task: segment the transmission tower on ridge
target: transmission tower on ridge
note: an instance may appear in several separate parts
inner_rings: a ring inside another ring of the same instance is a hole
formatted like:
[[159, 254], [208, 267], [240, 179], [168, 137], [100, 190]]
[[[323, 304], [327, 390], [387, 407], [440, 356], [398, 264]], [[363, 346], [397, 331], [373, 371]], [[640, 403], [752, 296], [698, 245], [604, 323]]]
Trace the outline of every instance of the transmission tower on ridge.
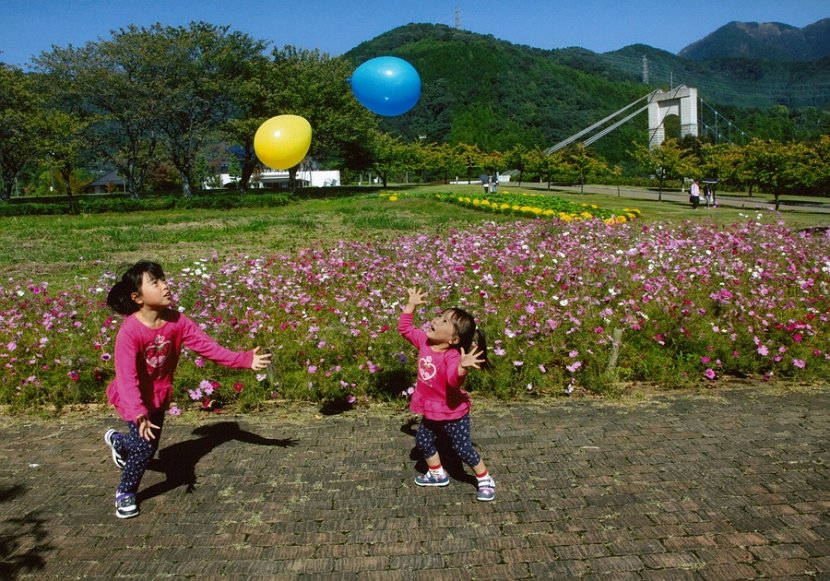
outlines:
[[642, 83], [648, 85], [649, 83], [649, 77], [648, 60], [646, 55], [643, 55], [642, 60]]
[[457, 4], [454, 9], [454, 26], [455, 28], [460, 30], [461, 28], [461, 12], [460, 8]]

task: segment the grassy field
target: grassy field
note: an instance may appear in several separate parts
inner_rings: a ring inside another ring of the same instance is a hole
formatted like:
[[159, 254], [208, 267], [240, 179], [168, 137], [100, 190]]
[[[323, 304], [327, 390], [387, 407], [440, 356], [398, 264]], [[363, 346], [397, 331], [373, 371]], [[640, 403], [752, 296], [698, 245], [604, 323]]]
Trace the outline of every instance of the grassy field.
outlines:
[[[29, 278], [59, 284], [99, 274], [140, 258], [152, 258], [173, 268], [217, 253], [222, 256], [237, 254], [261, 255], [322, 244], [336, 240], [387, 239], [391, 242], [403, 233], [419, 231], [439, 232], [448, 228], [488, 221], [509, 221], [517, 218], [437, 203], [429, 195], [437, 192], [478, 193], [482, 189], [473, 185], [431, 186], [387, 188], [400, 194], [396, 203], [379, 199], [378, 193], [363, 192], [353, 196], [308, 199], [281, 208], [258, 208], [223, 211], [210, 210], [163, 211], [97, 215], [13, 217], [1, 219], [0, 240], [4, 251], [0, 257], [0, 276], [19, 280]], [[591, 204], [610, 209], [638, 208], [645, 222], [694, 220], [726, 224], [757, 219], [759, 211], [725, 207], [710, 211], [692, 209], [683, 201], [654, 200], [625, 198], [591, 192], [589, 187], [584, 194], [561, 191], [548, 191], [539, 183], [502, 189], [509, 192], [523, 191], [555, 195], [573, 202]], [[775, 213], [763, 210], [760, 214], [764, 223], [780, 220], [793, 229], [828, 225], [830, 214], [800, 211]]]

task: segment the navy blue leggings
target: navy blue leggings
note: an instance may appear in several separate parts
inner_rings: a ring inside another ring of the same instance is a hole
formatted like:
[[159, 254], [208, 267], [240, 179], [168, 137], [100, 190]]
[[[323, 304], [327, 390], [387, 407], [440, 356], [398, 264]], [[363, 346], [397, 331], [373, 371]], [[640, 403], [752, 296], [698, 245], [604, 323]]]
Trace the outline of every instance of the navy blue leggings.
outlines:
[[122, 435], [118, 442], [117, 450], [126, 460], [126, 464], [122, 472], [121, 480], [117, 490], [118, 493], [136, 493], [145, 472], [158, 447], [164, 418], [164, 412], [155, 412], [148, 416], [149, 421], [158, 426], [158, 429], [151, 429], [156, 439], [146, 440], [140, 437], [137, 422], [126, 422], [130, 434]]
[[423, 418], [416, 435], [416, 446], [423, 454], [426, 459], [438, 453], [435, 443], [438, 432], [443, 432], [449, 437], [453, 448], [462, 460], [472, 468], [481, 462], [480, 456], [473, 447], [471, 439], [471, 422], [469, 413], [459, 419], [440, 421]]

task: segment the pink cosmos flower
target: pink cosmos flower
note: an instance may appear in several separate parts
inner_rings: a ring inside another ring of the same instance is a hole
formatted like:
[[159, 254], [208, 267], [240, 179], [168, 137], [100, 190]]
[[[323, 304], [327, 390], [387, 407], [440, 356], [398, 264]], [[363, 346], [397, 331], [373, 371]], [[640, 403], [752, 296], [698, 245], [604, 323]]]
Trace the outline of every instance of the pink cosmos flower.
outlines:
[[168, 411], [168, 414], [172, 416], [180, 416], [182, 412], [181, 413], [181, 409], [174, 404], [173, 404]]
[[714, 380], [716, 377], [716, 373], [713, 369], [709, 368], [707, 368], [704, 372], [703, 374], [706, 379], [710, 380]]
[[203, 392], [208, 395], [212, 394], [214, 390], [214, 385], [208, 380], [202, 380], [199, 385], [199, 390]]
[[318, 368], [317, 367], [313, 365], [309, 365], [307, 369], [308, 373], [311, 374], [315, 374], [318, 370]]
[[205, 361], [203, 357], [199, 356], [195, 359], [194, 363], [197, 367], [202, 368], [205, 366]]
[[758, 354], [763, 355], [761, 356], [766, 356], [770, 353], [768, 349], [765, 345], [761, 344], [760, 344], [757, 349]]
[[793, 359], [792, 362], [794, 366], [800, 369], [802, 369], [806, 367], [806, 363], [804, 360], [800, 359]]
[[580, 368], [582, 367], [582, 363], [580, 361], [576, 361], [572, 364], [565, 367], [569, 372], [574, 373]]

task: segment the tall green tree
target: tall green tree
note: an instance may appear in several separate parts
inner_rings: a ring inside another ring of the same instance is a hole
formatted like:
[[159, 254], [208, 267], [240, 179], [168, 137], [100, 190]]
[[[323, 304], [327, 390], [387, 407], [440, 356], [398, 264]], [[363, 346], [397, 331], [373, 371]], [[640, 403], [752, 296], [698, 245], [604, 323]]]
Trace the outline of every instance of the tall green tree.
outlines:
[[372, 158], [372, 167], [382, 182], [384, 188], [388, 186], [389, 177], [394, 173], [401, 172], [414, 167], [413, 148], [403, 142], [398, 138], [379, 131], [374, 131], [370, 138], [370, 147]]
[[485, 165], [485, 155], [479, 147], [474, 144], [461, 143], [455, 145], [452, 150], [457, 159], [456, 165], [464, 167], [464, 177], [467, 179], [473, 177], [475, 169], [484, 169]]
[[239, 78], [236, 83], [225, 86], [230, 98], [232, 113], [222, 126], [223, 135], [232, 143], [229, 150], [232, 155], [231, 167], [238, 168], [239, 181], [237, 187], [244, 192], [250, 189], [250, 182], [253, 176], [258, 174], [261, 166], [254, 149], [254, 137], [259, 126], [273, 115], [268, 104], [268, 93], [271, 63], [265, 55], [258, 55], [240, 64]]
[[230, 91], [226, 88], [248, 79], [250, 70], [247, 63], [257, 63], [266, 45], [240, 32], [229, 32], [228, 26], [218, 26], [196, 21], [187, 27], [163, 27], [156, 25], [144, 31], [148, 35], [148, 41], [157, 46], [147, 54], [159, 56], [164, 60], [156, 63], [165, 92], [157, 120], [172, 162], [179, 171], [184, 196], [188, 196], [201, 187], [196, 178], [196, 163], [199, 152], [209, 138], [217, 138], [219, 130], [233, 111]]
[[662, 194], [666, 180], [678, 178], [693, 174], [697, 177], [698, 172], [693, 168], [688, 159], [686, 150], [679, 147], [676, 139], [667, 139], [659, 146], [653, 148], [637, 143], [633, 143], [633, 149], [629, 153], [643, 166], [655, 175], [659, 182], [658, 201], [662, 201]]
[[439, 175], [443, 183], [449, 183], [451, 175], [457, 175], [462, 172], [467, 171], [466, 161], [458, 153], [457, 149], [450, 145], [445, 143], [418, 144], [419, 149], [420, 149], [425, 171]]
[[516, 171], [518, 174], [518, 185], [521, 186], [524, 177], [524, 173], [527, 169], [529, 158], [529, 150], [524, 144], [516, 144], [505, 153], [505, 164], [507, 169]]
[[58, 110], [51, 110], [46, 112], [47, 118], [47, 126], [44, 131], [45, 137], [45, 145], [48, 152], [48, 163], [52, 164], [59, 173], [65, 186], [67, 197], [72, 200], [76, 181], [73, 178], [73, 173], [80, 163], [87, 149], [88, 143], [85, 133], [89, 122], [76, 113]]
[[808, 187], [814, 183], [815, 176], [811, 162], [811, 150], [806, 144], [797, 142], [783, 143], [773, 140], [754, 140], [745, 147], [743, 173], [764, 192], [772, 194], [774, 198], [775, 210], [779, 209], [781, 195], [795, 192]]
[[566, 163], [563, 157], [565, 153], [561, 150], [551, 154], [546, 153], [541, 147], [535, 147], [528, 152], [527, 161], [527, 165], [529, 173], [536, 174], [543, 181], [547, 183], [547, 189], [550, 190], [553, 182], [559, 180], [565, 179], [569, 171]]
[[49, 125], [44, 111], [40, 106], [42, 102], [42, 95], [32, 77], [24, 73], [21, 69], [0, 63], [0, 180], [2, 184], [0, 191], [0, 198], [8, 202], [13, 191], [15, 181], [27, 163], [43, 156], [47, 148], [45, 132]]
[[830, 195], [830, 135], [823, 135], [813, 146], [813, 153], [811, 163], [815, 178], [814, 186], [816, 192], [820, 195]]
[[604, 160], [597, 156], [593, 150], [590, 150], [580, 143], [574, 147], [569, 149], [565, 153], [565, 162], [572, 168], [578, 179], [580, 184], [580, 192], [584, 194], [584, 185], [586, 180], [589, 175], [607, 173], [609, 170], [608, 165]]
[[134, 199], [143, 193], [145, 179], [150, 162], [155, 158], [160, 135], [157, 122], [165, 92], [159, 67], [163, 69], [171, 65], [163, 56], [163, 47], [151, 41], [151, 34], [146, 30], [132, 26], [113, 33], [112, 39], [88, 43], [82, 47], [53, 48], [34, 59], [35, 66], [65, 99], [77, 103], [84, 112], [96, 118], [94, 133], [99, 154], [115, 166], [126, 182], [126, 189]]

